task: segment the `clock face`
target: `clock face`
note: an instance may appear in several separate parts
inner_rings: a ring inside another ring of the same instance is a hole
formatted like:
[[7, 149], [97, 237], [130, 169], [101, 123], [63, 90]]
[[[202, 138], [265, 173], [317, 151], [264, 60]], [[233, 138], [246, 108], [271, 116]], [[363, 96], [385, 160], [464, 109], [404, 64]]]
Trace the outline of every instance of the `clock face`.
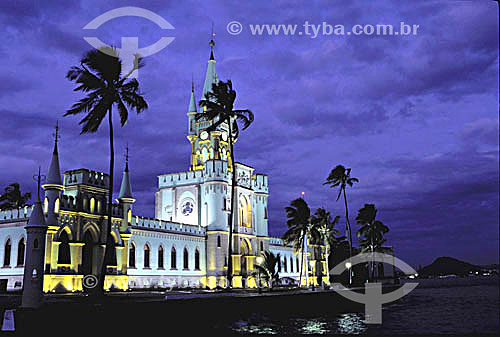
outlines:
[[222, 137], [223, 141], [226, 141], [228, 137], [226, 132], [222, 132]]
[[203, 141], [204, 140], [208, 138], [208, 133], [206, 131], [202, 131], [200, 135], [200, 137]]

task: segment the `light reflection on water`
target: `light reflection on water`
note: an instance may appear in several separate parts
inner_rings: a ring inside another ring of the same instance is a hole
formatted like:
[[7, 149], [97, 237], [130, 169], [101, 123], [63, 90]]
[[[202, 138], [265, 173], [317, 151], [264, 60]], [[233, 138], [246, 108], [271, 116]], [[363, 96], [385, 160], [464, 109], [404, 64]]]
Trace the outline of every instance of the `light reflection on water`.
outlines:
[[438, 280], [419, 280], [421, 283], [418, 288], [398, 301], [383, 306], [383, 323], [379, 325], [366, 324], [364, 311], [336, 314], [332, 313], [320, 312], [311, 317], [305, 317], [298, 314], [294, 317], [281, 315], [275, 312], [266, 314], [261, 313], [253, 314], [223, 326], [235, 332], [247, 334], [346, 334], [350, 335], [365, 334], [425, 334], [432, 333], [436, 334], [449, 333], [471, 334], [478, 333], [495, 333], [499, 327], [499, 294], [498, 277], [485, 279], [469, 279], [451, 280], [455, 283]]
[[367, 328], [362, 318], [361, 314], [357, 313], [347, 313], [341, 315], [337, 321], [338, 327], [338, 333], [345, 334], [358, 334], [366, 332]]
[[311, 318], [288, 318], [287, 320], [273, 321], [261, 315], [253, 315], [245, 320], [239, 320], [233, 323], [231, 327], [233, 331], [240, 333], [251, 334], [282, 334], [286, 333], [303, 334], [361, 334], [367, 332], [367, 327], [361, 313], [345, 313], [333, 318], [329, 317]]

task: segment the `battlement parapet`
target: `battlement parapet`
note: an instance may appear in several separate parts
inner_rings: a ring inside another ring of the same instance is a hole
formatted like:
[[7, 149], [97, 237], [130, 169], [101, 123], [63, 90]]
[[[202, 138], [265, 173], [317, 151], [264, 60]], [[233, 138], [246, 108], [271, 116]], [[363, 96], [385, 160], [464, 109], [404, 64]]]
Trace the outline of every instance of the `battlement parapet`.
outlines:
[[0, 211], [0, 221], [11, 220], [24, 220], [29, 218], [33, 209], [33, 205], [29, 205], [19, 208], [8, 209], [6, 210]]
[[252, 178], [252, 188], [255, 192], [268, 194], [269, 193], [268, 182], [268, 176], [264, 174], [254, 174]]
[[71, 170], [64, 172], [64, 176], [63, 180], [64, 186], [71, 186], [83, 184], [102, 188], [107, 189], [109, 186], [109, 175], [105, 173], [92, 170], [84, 169], [78, 169], [76, 170]]
[[131, 222], [132, 226], [145, 228], [146, 229], [154, 229], [166, 231], [175, 232], [180, 234], [184, 234], [200, 236], [206, 236], [206, 228], [199, 226], [192, 225], [179, 223], [175, 222], [145, 217], [133, 216]]

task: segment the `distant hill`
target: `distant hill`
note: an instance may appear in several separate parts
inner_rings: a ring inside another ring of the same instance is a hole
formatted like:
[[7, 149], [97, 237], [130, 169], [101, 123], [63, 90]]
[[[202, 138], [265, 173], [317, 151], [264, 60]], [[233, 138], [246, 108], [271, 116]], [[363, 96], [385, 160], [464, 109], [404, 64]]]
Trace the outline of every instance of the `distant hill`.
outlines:
[[473, 265], [467, 262], [461, 261], [457, 259], [449, 257], [439, 257], [431, 264], [422, 268], [419, 272], [418, 270], [419, 276], [434, 276], [455, 274], [456, 275], [466, 275], [472, 272], [481, 271], [482, 267]]

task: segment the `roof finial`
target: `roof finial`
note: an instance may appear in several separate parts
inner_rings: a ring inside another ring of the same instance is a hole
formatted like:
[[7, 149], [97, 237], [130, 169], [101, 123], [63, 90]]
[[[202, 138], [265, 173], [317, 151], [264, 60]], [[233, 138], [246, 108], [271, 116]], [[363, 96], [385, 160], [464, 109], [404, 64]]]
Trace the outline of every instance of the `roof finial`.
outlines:
[[57, 147], [59, 138], [60, 139], [58, 123], [58, 120], [56, 120], [55, 132], [53, 135], [55, 140], [54, 147], [54, 154], [58, 153], [57, 152]]
[[211, 39], [209, 43], [210, 47], [211, 47], [211, 51], [210, 60], [214, 60], [213, 52], [213, 48], [215, 45], [214, 39], [215, 35], [214, 28], [214, 24], [212, 21], [212, 26]]
[[129, 158], [129, 152], [128, 141], [126, 147], [126, 152], [125, 156], [126, 160], [126, 164], [125, 171], [128, 172], [129, 170], [128, 166]]
[[33, 177], [34, 180], [37, 181], [37, 202], [40, 202], [40, 192], [41, 180], [46, 178], [46, 176], [45, 175], [41, 175], [41, 168], [39, 165], [38, 174], [35, 174]]
[[192, 72], [192, 91], [194, 94], [194, 75]]

